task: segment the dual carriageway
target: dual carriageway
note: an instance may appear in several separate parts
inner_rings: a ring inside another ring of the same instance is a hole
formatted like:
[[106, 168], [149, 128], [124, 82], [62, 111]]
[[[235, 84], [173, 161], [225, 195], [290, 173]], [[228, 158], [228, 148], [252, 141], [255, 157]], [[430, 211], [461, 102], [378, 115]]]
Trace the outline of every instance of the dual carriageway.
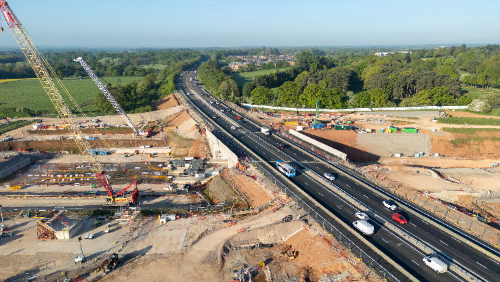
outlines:
[[[394, 198], [400, 207], [396, 211], [388, 211], [381, 202], [393, 197], [367, 182], [339, 166], [335, 166], [283, 139], [272, 134], [268, 136], [260, 133], [260, 126], [250, 121], [238, 123], [237, 114], [221, 103], [202, 88], [190, 81], [193, 72], [185, 72], [179, 76], [177, 87], [185, 93], [197, 93], [186, 96], [196, 109], [211, 119], [211, 123], [215, 124], [229, 134], [228, 138], [241, 143], [252, 151], [247, 153], [254, 154], [273, 166], [277, 160], [283, 160], [297, 164], [297, 176], [281, 182], [291, 181], [330, 212], [347, 224], [351, 225], [360, 206], [364, 206], [375, 226], [375, 233], [367, 240], [420, 281], [466, 281], [456, 269], [463, 269], [478, 281], [500, 281], [500, 263], [494, 258], [500, 256], [499, 252], [480, 240], [472, 237], [451, 225], [398, 198]], [[394, 212], [402, 213], [408, 220], [408, 224], [399, 226], [402, 232], [418, 239], [440, 255], [458, 266], [443, 274], [438, 274], [423, 263], [422, 259], [426, 254], [414, 246], [410, 242], [387, 227], [385, 222], [395, 223], [391, 218]], [[410, 281], [405, 275], [350, 233], [353, 232], [336, 226], [342, 233], [362, 249], [380, 265], [392, 274], [386, 279], [396, 281]], [[334, 192], [324, 177], [324, 173], [332, 173], [338, 177], [332, 183], [354, 199], [359, 205], [354, 205]], [[285, 178], [280, 172], [274, 170], [269, 172], [277, 179]], [[472, 247], [464, 242], [464, 238], [475, 243], [479, 247]], [[328, 220], [328, 215], [317, 208], [316, 212]], [[281, 143], [288, 143], [282, 151], [276, 147]], [[300, 191], [295, 191], [290, 187], [293, 193], [300, 195]], [[481, 248], [495, 257], [488, 256]]]

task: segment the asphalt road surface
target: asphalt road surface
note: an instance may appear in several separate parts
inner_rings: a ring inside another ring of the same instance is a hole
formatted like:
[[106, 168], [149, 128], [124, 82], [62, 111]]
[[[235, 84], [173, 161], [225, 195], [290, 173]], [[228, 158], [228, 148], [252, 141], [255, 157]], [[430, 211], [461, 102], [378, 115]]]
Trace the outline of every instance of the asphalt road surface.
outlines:
[[[304, 170], [310, 169], [321, 175], [325, 173], [332, 173], [338, 178], [332, 182], [370, 208], [376, 213], [391, 221], [393, 212], [397, 212], [404, 215], [409, 223], [399, 226], [403, 229], [431, 245], [442, 255], [487, 281], [500, 281], [500, 267], [499, 263], [438, 229], [427, 222], [413, 217], [405, 211], [402, 205], [395, 211], [389, 211], [382, 205], [382, 201], [389, 198], [382, 198], [358, 183], [342, 176], [342, 172], [338, 170], [333, 170], [322, 162], [308, 154], [291, 146], [285, 146], [284, 150], [277, 149], [277, 144], [282, 142], [278, 137], [262, 135], [260, 128], [249, 122], [240, 123], [241, 128], [231, 130], [232, 124], [219, 116], [220, 112], [235, 121], [238, 114], [233, 111], [227, 111], [228, 108], [207, 94], [201, 97], [212, 103], [215, 112], [200, 101], [198, 95], [189, 95], [190, 100], [202, 111], [210, 117], [218, 117], [213, 120], [263, 159], [273, 165], [277, 160], [292, 161], [290, 156], [304, 166]], [[462, 281], [456, 274], [450, 272], [439, 275], [426, 266], [422, 261], [423, 254], [405, 241], [372, 220], [376, 227], [375, 234], [368, 239], [376, 246], [417, 278], [423, 281]], [[349, 225], [356, 220], [354, 215], [357, 209], [333, 193], [326, 187], [317, 182], [308, 175], [297, 169], [298, 175], [289, 179], [304, 191]], [[185, 85], [190, 81], [185, 74], [177, 85], [187, 93], [193, 92]], [[207, 93], [195, 85], [191, 85], [197, 93]], [[400, 273], [394, 271], [394, 275], [403, 281]], [[274, 171], [277, 177], [284, 177], [276, 171]], [[264, 141], [275, 147], [268, 146]], [[374, 258], [379, 256], [369, 254]], [[256, 134], [249, 134], [248, 130]]]

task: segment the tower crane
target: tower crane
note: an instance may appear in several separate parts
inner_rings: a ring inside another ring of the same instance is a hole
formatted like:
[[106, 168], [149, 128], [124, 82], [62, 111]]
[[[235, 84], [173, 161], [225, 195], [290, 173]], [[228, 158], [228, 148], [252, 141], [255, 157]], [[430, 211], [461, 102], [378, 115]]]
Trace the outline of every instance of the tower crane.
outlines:
[[146, 135], [150, 136], [150, 132], [143, 132], [141, 129], [139, 130], [136, 129], [130, 119], [125, 112], [118, 103], [98, 77], [97, 77], [93, 71], [83, 59], [81, 56], [73, 61], [79, 62], [90, 77], [98, 87], [107, 99], [116, 110], [119, 115], [123, 118], [127, 125], [133, 129], [135, 135]]
[[[2, 15], [24, 54], [34, 71], [41, 84], [58, 113], [60, 117], [69, 125], [69, 131], [77, 138], [74, 138], [79, 149], [82, 153], [100, 184], [109, 194], [111, 203], [115, 204], [115, 198], [134, 185], [136, 180], [130, 185], [118, 193], [114, 192], [109, 181], [109, 177], [97, 159], [95, 154], [75, 121], [73, 116], [70, 110], [64, 101], [59, 90], [56, 86], [56, 82], [73, 101], [71, 96], [48, 62], [37, 49], [34, 43], [29, 36], [16, 16], [8, 5], [6, 1], [0, 0], [0, 14]], [[131, 198], [133, 204], [138, 196], [137, 185]]]

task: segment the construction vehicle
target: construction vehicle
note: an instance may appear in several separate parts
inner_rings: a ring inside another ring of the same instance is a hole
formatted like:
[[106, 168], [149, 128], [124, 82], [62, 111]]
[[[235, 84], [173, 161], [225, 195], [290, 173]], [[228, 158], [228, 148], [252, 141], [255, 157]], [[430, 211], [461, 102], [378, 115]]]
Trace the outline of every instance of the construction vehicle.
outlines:
[[76, 256], [74, 260], [75, 264], [79, 263], [82, 264], [84, 263], [86, 258], [85, 257], [83, 253], [83, 251], [81, 243], [82, 240], [81, 235], [78, 239], [78, 240], [80, 244], [81, 254]]
[[108, 271], [108, 272], [115, 268], [118, 264], [119, 263], [119, 259], [118, 254], [112, 254], [110, 258], [105, 260], [100, 266], [100, 270], [101, 268], [104, 274], [105, 273]]
[[[83, 117], [86, 118], [85, 114], [78, 104], [71, 95], [48, 62], [38, 50], [18, 19], [5, 0], [0, 0], [0, 12], [19, 45], [41, 84], [58, 113], [58, 116], [63, 120], [66, 127], [73, 136], [79, 150], [85, 158], [95, 176], [101, 185], [108, 192], [109, 196], [107, 203], [115, 203], [116, 197], [137, 183], [132, 179], [133, 183], [118, 193], [115, 194], [110, 184], [108, 176], [102, 166], [98, 161], [95, 154], [90, 154], [93, 150], [81, 130], [79, 125], [75, 121], [74, 116], [65, 102], [61, 94], [60, 89], [67, 95]], [[137, 184], [133, 194], [138, 195]], [[130, 202], [134, 203], [134, 195]]]

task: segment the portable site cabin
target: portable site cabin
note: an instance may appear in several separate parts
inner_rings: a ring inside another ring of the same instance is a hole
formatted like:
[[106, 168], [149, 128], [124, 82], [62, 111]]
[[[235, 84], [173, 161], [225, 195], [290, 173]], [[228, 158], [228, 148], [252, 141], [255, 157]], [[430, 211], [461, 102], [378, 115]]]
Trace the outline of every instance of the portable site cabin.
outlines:
[[404, 133], [418, 133], [418, 129], [416, 128], [403, 128], [402, 131]]
[[342, 125], [337, 125], [336, 127], [335, 125], [335, 130], [350, 130], [351, 128], [350, 126]]
[[398, 131], [399, 130], [395, 127], [391, 126], [389, 126], [387, 130], [387, 132], [393, 133], [397, 133]]

